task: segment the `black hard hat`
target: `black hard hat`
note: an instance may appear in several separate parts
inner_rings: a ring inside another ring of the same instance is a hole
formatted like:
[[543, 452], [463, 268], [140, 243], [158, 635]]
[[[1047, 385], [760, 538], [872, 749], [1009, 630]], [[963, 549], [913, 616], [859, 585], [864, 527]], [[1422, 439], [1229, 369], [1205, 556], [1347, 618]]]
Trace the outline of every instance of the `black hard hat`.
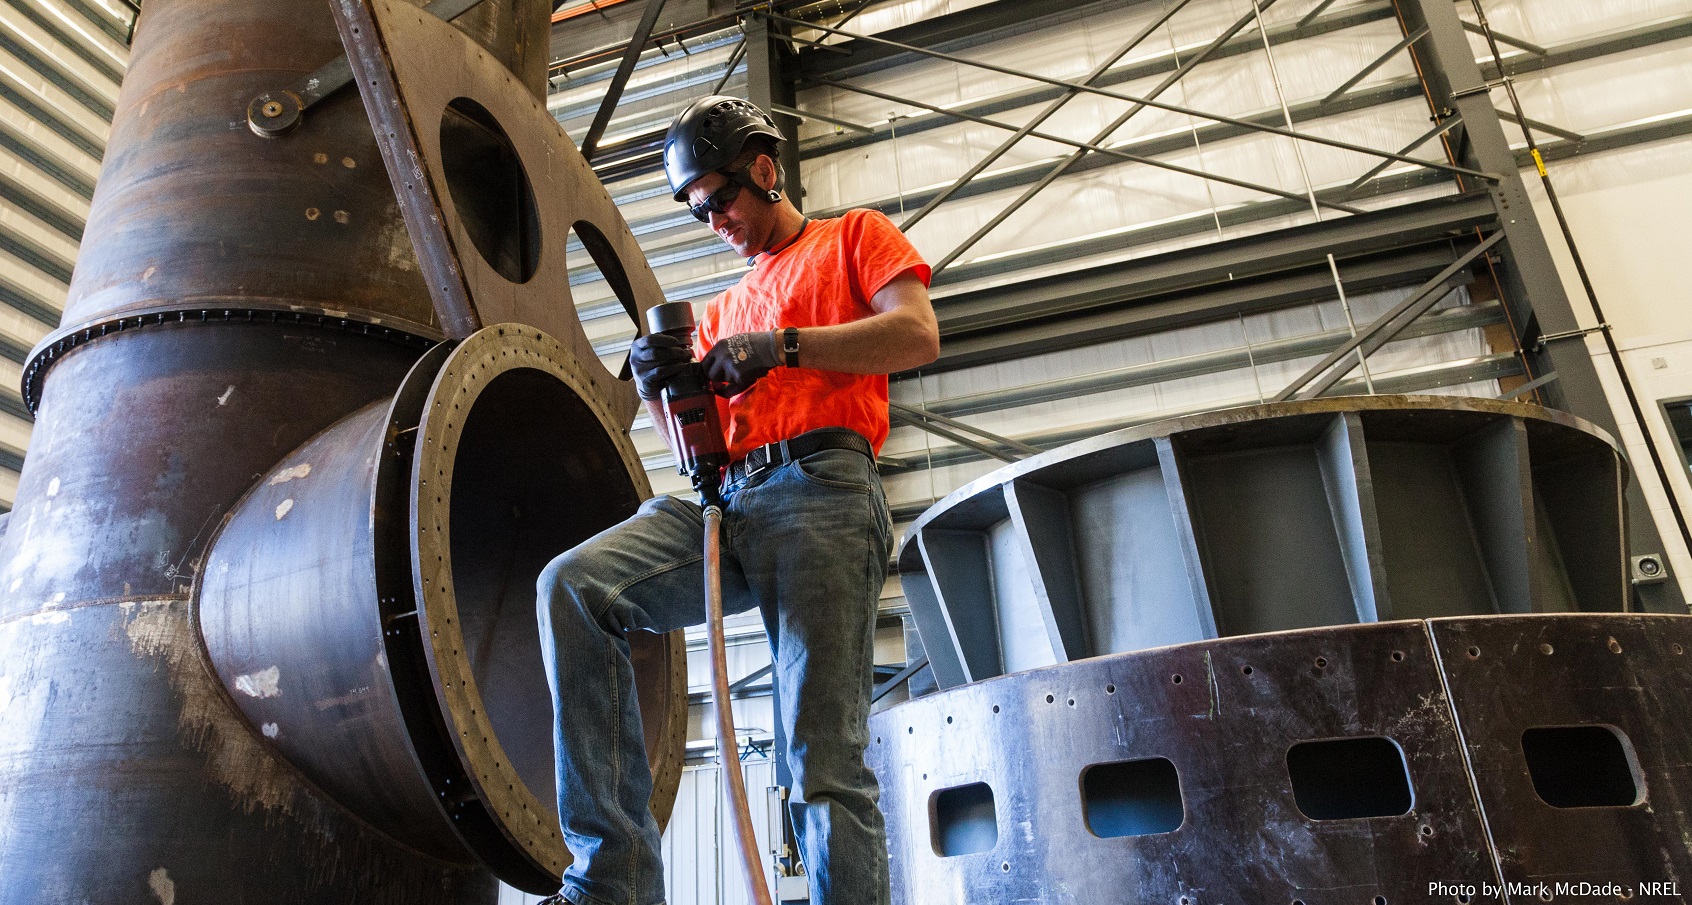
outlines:
[[740, 154], [748, 140], [755, 136], [765, 136], [775, 143], [783, 141], [784, 137], [768, 114], [750, 102], [729, 96], [713, 95], [701, 98], [688, 106], [672, 123], [668, 130], [664, 148], [664, 168], [675, 200], [683, 201], [689, 185], [706, 174], [723, 170]]

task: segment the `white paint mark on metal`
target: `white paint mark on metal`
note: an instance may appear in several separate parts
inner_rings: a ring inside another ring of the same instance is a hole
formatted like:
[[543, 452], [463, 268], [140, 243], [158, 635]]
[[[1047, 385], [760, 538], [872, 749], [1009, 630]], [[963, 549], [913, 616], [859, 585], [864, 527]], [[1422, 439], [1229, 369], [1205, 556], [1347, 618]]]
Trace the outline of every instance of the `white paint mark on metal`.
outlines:
[[22, 577], [14, 579], [14, 580], [9, 587], [9, 592], [14, 593], [18, 590], [22, 583]]
[[161, 867], [154, 870], [149, 874], [148, 881], [149, 888], [162, 905], [175, 905], [175, 885], [165, 868]]
[[229, 385], [224, 393], [217, 398], [218, 406], [225, 406], [235, 390], [235, 385]]
[[237, 691], [255, 698], [266, 698], [280, 696], [279, 682], [280, 674], [278, 666], [273, 666], [254, 673], [238, 676], [234, 683]]
[[271, 739], [276, 739], [279, 735], [279, 725], [273, 722], [267, 722], [262, 725], [261, 730], [264, 736]]
[[285, 500], [275, 508], [275, 518], [280, 521], [293, 508], [294, 500], [290, 498]]
[[66, 592], [58, 592], [52, 597], [50, 602], [55, 604], [64, 601], [66, 597]]
[[61, 483], [59, 477], [54, 477], [50, 482], [47, 491], [47, 496], [50, 497], [55, 496], [61, 487]]
[[39, 613], [32, 617], [33, 624], [38, 625], [61, 624], [69, 621], [70, 617], [69, 612], [59, 611]]
[[295, 479], [303, 479], [311, 474], [312, 466], [308, 463], [303, 463], [292, 467], [284, 469], [273, 476], [267, 484], [272, 485], [283, 484]]

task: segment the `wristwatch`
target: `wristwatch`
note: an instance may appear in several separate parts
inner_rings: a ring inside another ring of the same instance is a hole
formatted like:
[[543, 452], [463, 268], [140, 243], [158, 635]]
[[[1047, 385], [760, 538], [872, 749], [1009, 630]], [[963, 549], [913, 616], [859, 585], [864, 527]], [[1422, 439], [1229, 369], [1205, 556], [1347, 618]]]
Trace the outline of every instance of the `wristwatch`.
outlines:
[[799, 329], [794, 327], [787, 327], [782, 332], [782, 349], [785, 366], [795, 368], [799, 366], [798, 354], [799, 350]]

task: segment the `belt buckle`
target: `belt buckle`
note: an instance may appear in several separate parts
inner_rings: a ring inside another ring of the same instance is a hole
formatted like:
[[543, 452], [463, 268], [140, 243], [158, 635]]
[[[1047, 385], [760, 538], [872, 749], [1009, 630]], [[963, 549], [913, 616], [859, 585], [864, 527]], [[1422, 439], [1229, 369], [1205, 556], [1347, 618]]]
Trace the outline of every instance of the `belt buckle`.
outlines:
[[[762, 452], [762, 461], [754, 467], [748, 466], [745, 472], [745, 482], [749, 483], [766, 472], [789, 461], [788, 441], [784, 439], [776, 443], [767, 444], [754, 450], [754, 454]], [[746, 461], [751, 462], [753, 454], [748, 454]], [[776, 458], [776, 450], [779, 450], [780, 460]]]

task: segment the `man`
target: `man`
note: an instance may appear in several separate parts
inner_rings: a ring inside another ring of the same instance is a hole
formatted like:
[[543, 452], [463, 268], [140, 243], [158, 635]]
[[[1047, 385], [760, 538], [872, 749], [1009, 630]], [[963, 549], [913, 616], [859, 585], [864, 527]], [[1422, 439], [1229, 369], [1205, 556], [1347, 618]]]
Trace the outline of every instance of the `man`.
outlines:
[[[673, 194], [751, 265], [750, 274], [708, 304], [697, 334], [706, 372], [718, 393], [733, 464], [726, 475], [722, 578], [725, 612], [759, 608], [771, 643], [792, 785], [790, 806], [815, 905], [876, 905], [889, 901], [885, 835], [874, 774], [864, 765], [876, 607], [891, 550], [891, 522], [873, 459], [888, 431], [886, 374], [924, 365], [938, 356], [938, 329], [926, 290], [929, 267], [885, 216], [857, 210], [833, 220], [807, 220], [784, 194], [776, 150], [783, 137], [763, 110], [737, 99], [712, 95], [693, 103], [670, 126], [663, 159]], [[703, 622], [701, 509], [686, 499], [660, 497], [647, 501], [634, 516], [555, 559], [538, 583], [542, 644], [555, 704], [560, 821], [574, 859], [556, 901], [585, 905], [653, 905], [664, 900], [658, 829], [648, 810], [651, 788], [625, 633], [632, 630], [663, 632]], [[638, 388], [657, 424], [664, 420], [653, 400], [689, 358], [680, 340], [656, 334], [639, 338], [630, 353]]]

